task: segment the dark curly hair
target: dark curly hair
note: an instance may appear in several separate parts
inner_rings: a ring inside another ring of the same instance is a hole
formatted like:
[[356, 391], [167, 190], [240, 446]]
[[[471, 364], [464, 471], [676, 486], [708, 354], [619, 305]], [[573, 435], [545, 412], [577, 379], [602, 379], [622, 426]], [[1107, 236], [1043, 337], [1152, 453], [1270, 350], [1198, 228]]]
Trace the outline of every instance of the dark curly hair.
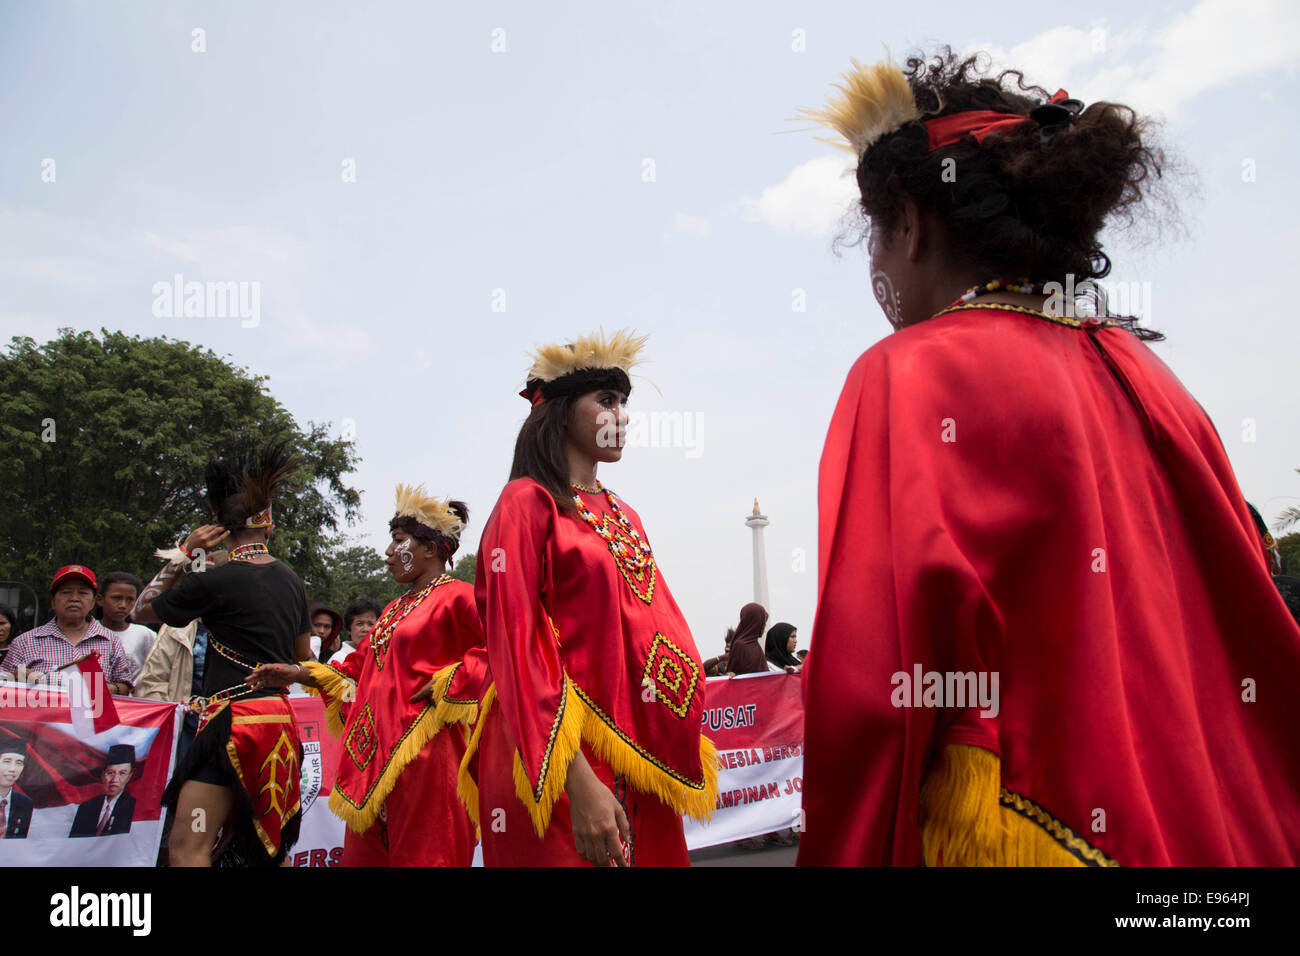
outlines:
[[[1133, 210], [1162, 179], [1167, 160], [1164, 151], [1150, 141], [1154, 124], [1123, 105], [1099, 101], [1086, 107], [1048, 141], [1038, 123], [1030, 121], [978, 143], [971, 136], [927, 154], [928, 132], [923, 122], [911, 122], [880, 139], [863, 154], [856, 171], [861, 213], [868, 221], [857, 240], [873, 230], [890, 237], [899, 223], [905, 195], [946, 222], [953, 257], [989, 278], [1061, 280], [1070, 273], [1079, 281], [1106, 277], [1112, 265], [1098, 237], [1107, 222], [1133, 223]], [[1050, 97], [1044, 88], [1026, 84], [1022, 71], [1004, 70], [992, 76], [987, 56], [978, 53], [961, 59], [945, 46], [932, 56], [909, 56], [904, 71], [923, 120], [969, 110], [985, 110], [1026, 116]], [[1114, 319], [1145, 340], [1163, 339], [1160, 333], [1141, 328], [1131, 316]]]

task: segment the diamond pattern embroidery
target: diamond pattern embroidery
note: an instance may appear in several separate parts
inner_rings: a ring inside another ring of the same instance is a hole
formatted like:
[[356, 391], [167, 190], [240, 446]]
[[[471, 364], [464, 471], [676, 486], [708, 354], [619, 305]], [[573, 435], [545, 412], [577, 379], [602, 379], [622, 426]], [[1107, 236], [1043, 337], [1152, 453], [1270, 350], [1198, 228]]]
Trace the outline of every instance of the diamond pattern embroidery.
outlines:
[[685, 718], [691, 707], [699, 681], [699, 667], [691, 658], [661, 633], [657, 632], [652, 642], [643, 675], [643, 684], [651, 684], [655, 689], [657, 698], [680, 718]]
[[355, 723], [344, 741], [345, 749], [359, 769], [364, 769], [374, 757], [377, 745], [373, 716], [370, 706], [367, 702], [358, 715]]

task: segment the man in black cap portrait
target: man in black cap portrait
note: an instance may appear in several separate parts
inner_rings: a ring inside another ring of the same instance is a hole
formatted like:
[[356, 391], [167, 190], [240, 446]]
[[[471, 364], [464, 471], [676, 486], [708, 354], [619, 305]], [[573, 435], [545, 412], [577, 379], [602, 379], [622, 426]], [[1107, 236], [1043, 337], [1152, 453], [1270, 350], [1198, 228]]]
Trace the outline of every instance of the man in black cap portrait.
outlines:
[[26, 743], [22, 738], [5, 733], [0, 735], [0, 839], [27, 838], [34, 804], [30, 798], [14, 789], [15, 785], [23, 770], [26, 758]]
[[74, 837], [110, 835], [129, 832], [135, 807], [135, 799], [124, 791], [134, 769], [135, 748], [127, 743], [110, 746], [101, 778], [104, 793], [79, 805], [69, 837]]

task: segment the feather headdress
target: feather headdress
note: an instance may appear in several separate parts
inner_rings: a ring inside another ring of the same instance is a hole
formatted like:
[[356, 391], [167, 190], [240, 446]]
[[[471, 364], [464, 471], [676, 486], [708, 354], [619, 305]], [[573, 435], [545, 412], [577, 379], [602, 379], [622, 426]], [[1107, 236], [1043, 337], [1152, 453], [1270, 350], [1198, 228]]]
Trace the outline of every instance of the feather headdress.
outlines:
[[905, 74], [892, 62], [883, 62], [867, 67], [852, 59], [852, 70], [843, 74], [843, 83], [835, 86], [841, 93], [832, 97], [824, 108], [802, 108], [795, 116], [835, 131], [844, 139], [818, 138], [840, 148], [852, 150], [859, 159], [880, 138], [921, 117]]
[[535, 349], [525, 389], [519, 393], [535, 405], [544, 400], [562, 395], [613, 385], [630, 392], [629, 370], [639, 363], [639, 355], [647, 340], [646, 336], [637, 335], [634, 330], [620, 330], [607, 336], [602, 331], [579, 337], [570, 343], [544, 345]]
[[457, 539], [465, 525], [461, 517], [452, 510], [450, 499], [438, 499], [428, 496], [423, 485], [413, 486], [398, 484], [396, 488], [396, 508], [395, 517], [409, 517], [446, 538]]
[[606, 337], [603, 331], [579, 337], [569, 344], [551, 344], [538, 347], [533, 354], [534, 360], [527, 379], [549, 382], [578, 371], [593, 369], [620, 369], [626, 373], [638, 362], [638, 356], [648, 338], [629, 330], [621, 330]]
[[278, 485], [302, 463], [291, 451], [287, 439], [253, 446], [236, 455], [211, 461], [206, 468], [206, 483], [209, 502], [218, 518], [233, 511], [227, 502], [238, 495], [244, 516], [243, 521], [244, 527], [266, 527], [271, 525], [270, 509], [273, 496]]

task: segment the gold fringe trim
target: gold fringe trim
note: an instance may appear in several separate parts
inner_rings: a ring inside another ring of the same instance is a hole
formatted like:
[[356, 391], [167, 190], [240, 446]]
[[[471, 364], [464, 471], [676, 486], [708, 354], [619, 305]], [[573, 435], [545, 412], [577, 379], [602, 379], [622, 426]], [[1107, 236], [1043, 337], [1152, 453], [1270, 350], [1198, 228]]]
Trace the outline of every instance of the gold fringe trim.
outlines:
[[318, 692], [325, 702], [327, 727], [336, 736], [342, 736], [344, 729], [344, 722], [340, 713], [341, 703], [354, 699], [356, 686], [354, 682], [345, 677], [332, 667], [316, 661], [306, 661], [302, 663], [320, 689], [307, 687], [309, 691]]
[[461, 701], [451, 700], [446, 697], [447, 691], [458, 670], [462, 665], [458, 662], [441, 669], [435, 673], [430, 701], [435, 707], [435, 713], [440, 725], [455, 724], [472, 725], [477, 721], [478, 705], [476, 701]]
[[610, 767], [616, 775], [626, 778], [633, 789], [656, 797], [679, 813], [705, 822], [713, 816], [717, 802], [717, 756], [713, 743], [706, 737], [700, 736], [700, 753], [704, 786], [697, 788], [666, 771], [665, 767], [638, 750], [594, 707], [588, 696], [579, 691], [578, 698], [584, 713], [582, 739], [590, 745], [596, 756]]
[[[563, 703], [556, 720], [542, 781], [536, 791], [529, 779], [519, 752], [514, 753], [513, 776], [517, 795], [527, 809], [539, 838], [545, 834], [554, 804], [564, 789], [569, 765], [583, 742], [617, 775], [626, 778], [633, 789], [655, 796], [678, 812], [702, 820], [710, 819], [716, 807], [718, 762], [715, 746], [707, 737], [700, 737], [700, 754], [704, 779], [703, 788], [693, 788], [658, 767], [616, 733], [589, 703], [587, 697], [566, 676]], [[481, 827], [478, 786], [470, 770], [471, 762], [478, 749], [483, 729], [497, 694], [494, 683], [487, 690], [458, 776], [458, 793], [476, 826]]]
[[478, 787], [470, 768], [472, 759], [477, 752], [486, 718], [496, 698], [496, 690], [494, 682], [484, 694], [475, 726], [467, 745], [466, 753], [461, 764], [458, 776], [457, 792], [476, 828], [480, 828], [479, 803], [479, 794]]
[[448, 723], [463, 723], [472, 718], [477, 709], [475, 705], [451, 704], [441, 699], [459, 664], [453, 664], [443, 668], [434, 675], [434, 691], [425, 708], [408, 729], [386, 763], [378, 778], [358, 804], [354, 803], [340, 788], [336, 782], [329, 799], [329, 807], [353, 832], [363, 833], [377, 821], [382, 803], [391, 792], [403, 770]]
[[538, 836], [543, 837], [547, 829], [554, 804], [564, 789], [570, 763], [580, 748], [583, 736], [586, 711], [580, 706], [571, 680], [565, 673], [561, 704], [554, 720], [536, 788], [532, 785], [518, 749], [514, 757], [513, 776], [517, 795], [528, 811]]
[[[1116, 867], [1120, 864], [1076, 834], [1073, 830], [1052, 816], [1035, 802], [1001, 787], [1000, 797], [1002, 814], [1013, 834], [1019, 832], [1033, 835], [1016, 842], [1017, 856], [1010, 860], [1010, 865], [1023, 866], [1050, 865]], [[1070, 855], [1068, 861], [1057, 864], [1035, 862], [1046, 857], [1048, 843]]]
[[680, 814], [687, 814], [699, 820], [709, 820], [717, 805], [717, 756], [712, 742], [701, 735], [700, 752], [703, 776], [703, 787], [693, 787], [652, 757], [637, 749], [594, 704], [588, 696], [565, 675], [565, 692], [538, 785], [533, 787], [517, 750], [514, 763], [514, 780], [517, 794], [528, 810], [539, 837], [545, 834], [554, 804], [565, 787], [569, 765], [583, 742], [617, 775], [627, 780], [632, 789], [654, 796]]
[[922, 831], [923, 860], [926, 866], [1055, 866], [1118, 865], [1032, 802], [1001, 787], [999, 757], [986, 749], [964, 745], [949, 745], [941, 749], [923, 782], [920, 795], [919, 818]]

